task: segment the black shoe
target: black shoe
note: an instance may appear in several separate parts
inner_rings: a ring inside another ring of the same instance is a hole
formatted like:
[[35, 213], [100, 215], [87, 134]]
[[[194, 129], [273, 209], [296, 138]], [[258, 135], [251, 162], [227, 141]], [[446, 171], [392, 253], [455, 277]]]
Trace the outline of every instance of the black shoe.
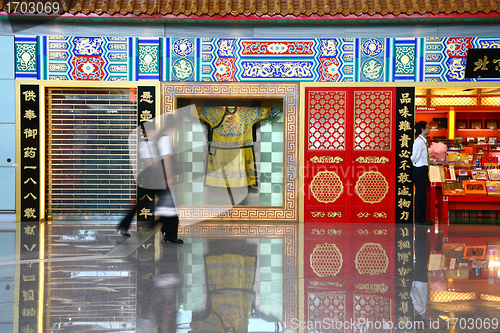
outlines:
[[130, 237], [131, 235], [131, 234], [127, 232], [129, 231], [125, 231], [119, 227], [118, 228], [117, 233], [120, 234], [125, 237]]
[[183, 242], [183, 240], [179, 239], [174, 239], [164, 238], [165, 243], [166, 242], [170, 242], [173, 243], [182, 244]]

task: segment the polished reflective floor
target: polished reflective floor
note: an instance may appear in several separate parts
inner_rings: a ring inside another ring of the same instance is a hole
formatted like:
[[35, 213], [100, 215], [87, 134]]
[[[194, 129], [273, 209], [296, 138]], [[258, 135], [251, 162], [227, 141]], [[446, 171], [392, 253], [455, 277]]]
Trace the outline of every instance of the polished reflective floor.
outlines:
[[56, 221], [41, 223], [0, 222], [0, 332], [218, 332], [500, 332], [500, 226], [489, 222], [469, 224], [461, 220], [459, 224], [441, 222], [428, 226], [373, 224], [316, 224], [272, 223], [260, 224], [248, 222], [183, 224], [179, 236], [185, 242], [180, 245], [163, 242], [157, 227], [135, 226], [129, 238], [116, 234], [115, 222], [104, 220]]

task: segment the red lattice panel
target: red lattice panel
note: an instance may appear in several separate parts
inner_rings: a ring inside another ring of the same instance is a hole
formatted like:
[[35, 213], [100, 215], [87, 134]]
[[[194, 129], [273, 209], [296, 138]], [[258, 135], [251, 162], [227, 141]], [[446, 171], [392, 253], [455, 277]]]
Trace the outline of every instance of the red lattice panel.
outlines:
[[386, 150], [391, 149], [391, 129], [392, 91], [356, 91], [354, 97], [354, 106], [355, 110], [354, 117], [354, 127], [355, 131], [354, 150]]
[[326, 149], [345, 150], [346, 134], [346, 91], [311, 91], [309, 95], [309, 145], [308, 149], [314, 150], [319, 149]]
[[382, 327], [378, 326], [383, 323], [391, 321], [391, 299], [386, 297], [367, 295], [353, 295], [353, 305], [354, 309], [353, 316], [353, 321], [356, 322], [362, 318], [366, 319], [358, 322], [366, 322], [370, 321], [375, 324], [366, 331], [366, 327], [355, 327], [354, 332], [391, 332], [390, 326]]
[[[324, 324], [329, 323], [331, 329], [327, 332], [343, 332], [343, 330], [336, 330], [331, 327], [335, 327], [334, 322], [344, 322], [345, 314], [345, 295], [333, 293], [334, 292], [320, 292], [316, 293], [308, 293], [308, 322], [318, 322]], [[317, 332], [317, 330], [308, 330], [308, 332]], [[326, 323], [324, 319], [329, 319]], [[318, 325], [319, 328], [322, 325]]]

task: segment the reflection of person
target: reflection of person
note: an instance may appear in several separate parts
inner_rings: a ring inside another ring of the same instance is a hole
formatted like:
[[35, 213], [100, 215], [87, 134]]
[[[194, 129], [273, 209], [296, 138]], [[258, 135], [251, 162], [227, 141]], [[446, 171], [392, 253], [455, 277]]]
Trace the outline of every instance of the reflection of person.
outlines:
[[[171, 244], [164, 244], [161, 252], [161, 256], [160, 260], [153, 263], [139, 260], [137, 268], [138, 276], [138, 281], [137, 285], [138, 293], [138, 309], [137, 332], [162, 332], [167, 333], [176, 332], [177, 328], [177, 289], [180, 284], [180, 277], [178, 263], [178, 246]], [[155, 270], [158, 272], [156, 275], [148, 274]], [[154, 331], [155, 326], [159, 329]], [[153, 270], [151, 265], [154, 265]]]
[[429, 229], [427, 226], [416, 226], [415, 231], [415, 239], [414, 243], [415, 255], [415, 260], [412, 275], [412, 286], [410, 294], [414, 308], [417, 314], [416, 320], [424, 319], [425, 320], [429, 317], [428, 304], [429, 293], [428, 274], [428, 269], [427, 265], [428, 261], [426, 237]]
[[[175, 184], [173, 154], [174, 154], [171, 131], [175, 124], [175, 118], [171, 115], [167, 115], [164, 121], [165, 126], [158, 132], [153, 129], [146, 130], [142, 125], [142, 131], [144, 135], [144, 140], [139, 141], [139, 155], [141, 167], [137, 177], [139, 186], [152, 190], [158, 198], [155, 210], [155, 214], [160, 217], [160, 222], [163, 224], [161, 230], [165, 241], [176, 243], [182, 243], [182, 240], [177, 238], [177, 231], [179, 222], [177, 210], [175, 204], [175, 193], [171, 188]], [[130, 236], [128, 230], [137, 210], [137, 205], [135, 205], [121, 222], [117, 229], [125, 236]]]
[[280, 111], [280, 109], [268, 107], [253, 107], [218, 106], [214, 107], [197, 107], [197, 116], [204, 121], [210, 126], [209, 138], [209, 151], [206, 169], [205, 185], [209, 186], [226, 188], [230, 187], [234, 188], [257, 185], [254, 152], [254, 141], [253, 137], [252, 126], [262, 120], [268, 118], [274, 118]]
[[418, 136], [415, 140], [413, 144], [411, 159], [413, 166], [413, 182], [415, 186], [415, 222], [418, 224], [426, 224], [430, 223], [426, 219], [426, 209], [428, 177], [428, 173], [429, 157], [427, 145], [427, 136], [429, 135], [430, 131], [428, 124], [424, 121], [419, 121], [415, 126], [415, 131]]
[[[172, 187], [175, 185], [174, 168], [174, 151], [171, 132], [170, 134], [169, 131], [173, 126], [165, 127], [158, 141], [157, 145], [159, 154], [161, 157], [161, 166], [162, 166], [165, 184], [165, 189], [161, 190], [159, 194], [159, 200], [158, 205], [156, 208], [156, 214], [161, 216], [160, 221], [163, 225], [161, 230], [165, 241], [176, 243], [182, 243], [183, 241], [177, 238], [179, 221], [177, 209], [175, 203], [177, 201], [175, 197], [176, 194]], [[174, 123], [173, 116], [169, 115], [172, 117], [167, 117], [166, 122], [172, 124]]]

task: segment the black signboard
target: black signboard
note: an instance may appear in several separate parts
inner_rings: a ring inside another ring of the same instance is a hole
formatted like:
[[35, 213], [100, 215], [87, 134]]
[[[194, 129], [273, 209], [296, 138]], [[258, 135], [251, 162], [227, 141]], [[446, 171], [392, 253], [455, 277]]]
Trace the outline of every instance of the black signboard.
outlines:
[[[155, 117], [156, 104], [155, 95], [155, 86], [138, 86], [138, 141], [143, 135], [142, 131], [144, 123], [153, 121]], [[137, 221], [144, 222], [155, 222], [154, 208], [155, 191], [142, 187], [138, 183], [137, 192]], [[141, 161], [137, 160], [138, 166], [137, 170], [139, 170]]]
[[500, 78], [500, 49], [469, 49], [467, 54], [467, 58], [465, 74], [465, 78]]
[[395, 211], [396, 223], [413, 223], [413, 194], [412, 171], [412, 164], [410, 159], [412, 146], [414, 139], [415, 103], [415, 89], [412, 87], [402, 87], [397, 89], [396, 106], [397, 110], [396, 115], [396, 192]]
[[20, 165], [21, 169], [21, 221], [40, 221], [40, 130], [39, 126], [40, 122], [40, 111], [39, 107], [40, 93], [38, 85], [21, 85], [20, 90], [20, 104], [21, 108], [20, 115], [20, 125], [21, 161]]

